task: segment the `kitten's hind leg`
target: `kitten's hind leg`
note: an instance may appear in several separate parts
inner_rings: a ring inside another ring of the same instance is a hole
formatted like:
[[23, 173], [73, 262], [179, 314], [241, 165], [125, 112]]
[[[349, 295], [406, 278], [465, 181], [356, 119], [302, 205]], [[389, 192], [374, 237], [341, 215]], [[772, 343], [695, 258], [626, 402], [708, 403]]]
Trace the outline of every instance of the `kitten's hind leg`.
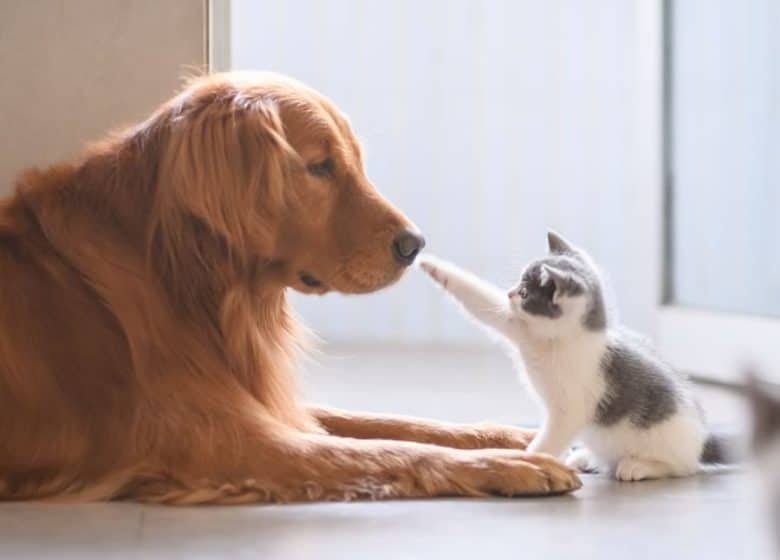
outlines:
[[684, 467], [671, 464], [656, 460], [642, 458], [638, 457], [629, 456], [624, 458], [618, 463], [615, 475], [618, 480], [623, 481], [637, 481], [649, 479], [657, 479], [671, 477], [675, 477], [690, 476], [696, 472], [697, 467]]
[[567, 457], [565, 462], [567, 466], [582, 473], [595, 473], [599, 471], [599, 466], [595, 457], [591, 451], [584, 447], [580, 447], [572, 451]]

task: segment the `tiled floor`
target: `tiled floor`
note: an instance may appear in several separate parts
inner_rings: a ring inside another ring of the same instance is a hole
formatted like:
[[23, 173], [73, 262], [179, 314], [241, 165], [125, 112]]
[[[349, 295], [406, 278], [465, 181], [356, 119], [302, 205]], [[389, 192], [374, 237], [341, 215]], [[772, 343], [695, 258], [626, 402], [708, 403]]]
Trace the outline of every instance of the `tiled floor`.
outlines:
[[[260, 559], [431, 558], [622, 559], [707, 559], [734, 558], [757, 560], [771, 557], [750, 473], [736, 469], [724, 469], [681, 480], [621, 484], [596, 476], [584, 476], [584, 487], [576, 495], [543, 499], [437, 500], [370, 503], [192, 508], [174, 508], [124, 504], [61, 506], [33, 504], [7, 504], [0, 506], [0, 558], [255, 558]], [[330, 349], [319, 365], [310, 364], [303, 381], [304, 391], [314, 400], [339, 406], [422, 415], [460, 421], [493, 420], [531, 425], [537, 422], [537, 411], [513, 376], [509, 362], [498, 353], [488, 355], [439, 351], [415, 352]], [[738, 426], [741, 418], [738, 402], [726, 395], [710, 392], [703, 394], [703, 403], [715, 425]]]

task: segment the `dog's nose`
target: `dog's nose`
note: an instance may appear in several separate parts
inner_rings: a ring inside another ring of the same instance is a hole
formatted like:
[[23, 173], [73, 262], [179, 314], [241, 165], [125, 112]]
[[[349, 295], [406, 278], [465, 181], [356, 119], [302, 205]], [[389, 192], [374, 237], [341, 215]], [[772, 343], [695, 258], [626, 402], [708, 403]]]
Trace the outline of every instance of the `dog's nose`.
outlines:
[[418, 233], [407, 230], [399, 234], [393, 242], [392, 247], [393, 254], [396, 260], [401, 264], [405, 266], [411, 265], [414, 261], [416, 257], [425, 245], [425, 239]]

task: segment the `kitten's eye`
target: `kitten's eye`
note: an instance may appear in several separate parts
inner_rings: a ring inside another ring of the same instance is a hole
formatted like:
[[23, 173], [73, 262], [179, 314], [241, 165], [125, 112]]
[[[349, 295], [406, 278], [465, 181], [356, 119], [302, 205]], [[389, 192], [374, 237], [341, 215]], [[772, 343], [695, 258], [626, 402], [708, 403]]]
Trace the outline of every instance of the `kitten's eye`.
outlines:
[[527, 288], [523, 287], [521, 287], [518, 292], [521, 299], [527, 299], [528, 295], [528, 291]]
[[327, 158], [320, 162], [308, 164], [306, 168], [308, 173], [314, 176], [319, 177], [332, 177], [334, 170], [334, 166], [333, 162], [331, 158]]

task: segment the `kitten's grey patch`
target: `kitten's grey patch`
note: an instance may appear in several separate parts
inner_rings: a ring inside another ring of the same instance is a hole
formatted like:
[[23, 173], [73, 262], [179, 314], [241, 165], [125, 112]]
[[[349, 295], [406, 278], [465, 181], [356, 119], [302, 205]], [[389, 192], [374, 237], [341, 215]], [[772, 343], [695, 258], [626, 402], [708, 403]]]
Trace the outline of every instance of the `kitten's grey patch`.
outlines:
[[682, 393], [682, 380], [675, 371], [640, 345], [631, 344], [630, 337], [618, 337], [608, 343], [602, 361], [602, 368], [607, 386], [605, 395], [598, 404], [595, 422], [603, 426], [611, 426], [627, 417], [636, 428], [646, 428], [661, 422], [674, 414], [677, 410]]
[[608, 324], [606, 307], [601, 287], [598, 284], [595, 288], [591, 289], [589, 304], [583, 319], [583, 324], [588, 330], [595, 331], [605, 330]]
[[527, 296], [522, 300], [521, 305], [525, 312], [533, 315], [544, 316], [553, 319], [560, 317], [562, 313], [561, 307], [553, 302], [553, 297], [556, 287], [551, 282], [543, 286], [541, 281], [543, 261], [538, 261], [528, 266], [521, 281], [521, 286], [525, 288], [527, 292]]

